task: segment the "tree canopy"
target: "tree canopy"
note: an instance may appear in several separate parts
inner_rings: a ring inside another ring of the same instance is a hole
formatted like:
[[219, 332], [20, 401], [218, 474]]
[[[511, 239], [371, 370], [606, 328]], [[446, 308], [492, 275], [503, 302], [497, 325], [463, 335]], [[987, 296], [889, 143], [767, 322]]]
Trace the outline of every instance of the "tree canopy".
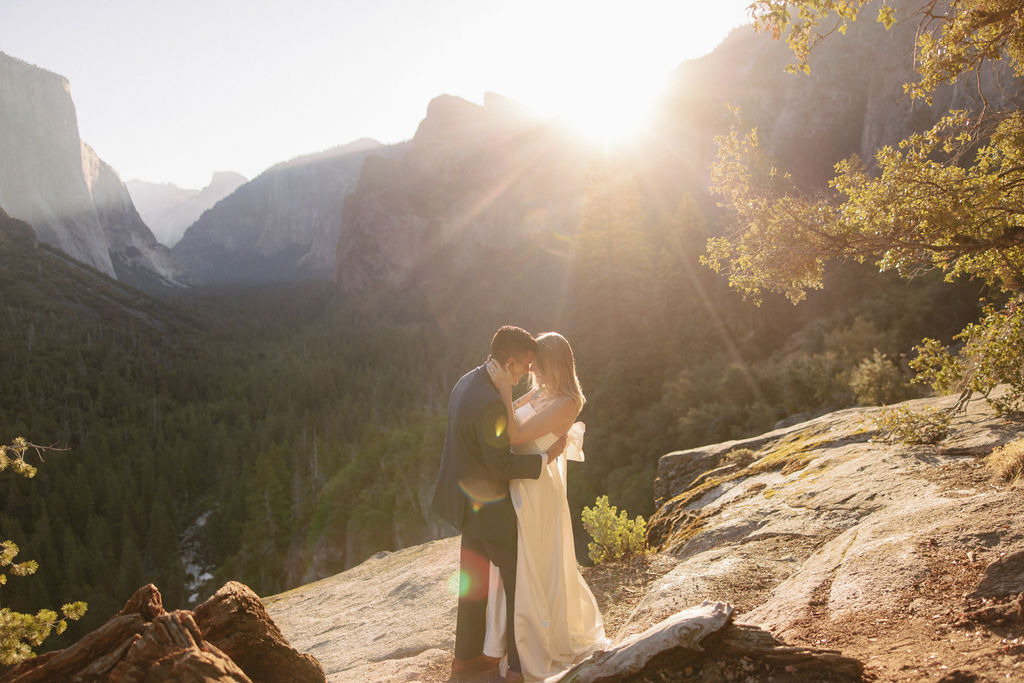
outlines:
[[[902, 8], [883, 2], [876, 19], [888, 27], [899, 21], [918, 21], [914, 64], [920, 80], [903, 86], [910, 97], [928, 100], [938, 86], [974, 74], [983, 104], [979, 111], [949, 111], [932, 128], [877, 150], [874, 170], [855, 157], [837, 163], [828, 190], [810, 194], [801, 191], [787, 173], [777, 168], [761, 148], [756, 129], [745, 133], [739, 124], [717, 140], [720, 154], [712, 172], [712, 189], [721, 196], [733, 219], [723, 236], [710, 238], [703, 261], [714, 270], [728, 275], [731, 286], [758, 302], [765, 292], [782, 293], [796, 304], [809, 289], [822, 287], [826, 264], [835, 260], [870, 261], [907, 279], [937, 269], [947, 281], [970, 279], [985, 283], [993, 303], [980, 322], [959, 333], [962, 348], [956, 353], [935, 340], [924, 340], [915, 363], [921, 380], [931, 382], [936, 389], [989, 392], [997, 383], [1009, 382], [1014, 388], [1011, 398], [996, 407], [1018, 411], [1024, 396], [1024, 373], [1007, 336], [1021, 325], [1024, 278], [1024, 112], [1017, 109], [991, 111], [981, 89], [981, 71], [986, 65], [1008, 59], [1012, 80], [1024, 76], [1024, 2], [976, 0], [946, 3], [934, 0]], [[749, 6], [758, 29], [787, 39], [799, 62], [793, 69], [808, 71], [807, 60], [816, 44], [834, 32], [842, 33], [869, 5], [865, 0], [757, 0]]]

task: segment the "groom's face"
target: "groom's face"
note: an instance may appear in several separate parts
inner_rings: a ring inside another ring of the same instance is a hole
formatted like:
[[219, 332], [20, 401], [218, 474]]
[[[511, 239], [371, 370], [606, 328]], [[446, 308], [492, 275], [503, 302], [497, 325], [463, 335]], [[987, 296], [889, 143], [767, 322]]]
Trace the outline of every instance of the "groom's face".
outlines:
[[506, 364], [506, 368], [511, 375], [512, 385], [518, 384], [521, 380], [530, 370], [535, 358], [535, 353], [531, 351], [522, 356], [514, 356], [510, 357]]

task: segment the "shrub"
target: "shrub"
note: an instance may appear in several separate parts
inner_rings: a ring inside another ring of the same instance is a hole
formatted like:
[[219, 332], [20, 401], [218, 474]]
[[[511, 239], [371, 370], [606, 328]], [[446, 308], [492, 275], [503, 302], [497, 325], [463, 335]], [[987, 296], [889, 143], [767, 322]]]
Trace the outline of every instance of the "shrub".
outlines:
[[619, 511], [616, 506], [611, 506], [607, 495], [597, 497], [594, 507], [585, 507], [582, 512], [583, 527], [593, 539], [588, 545], [589, 556], [595, 565], [610, 561], [622, 560], [646, 552], [646, 522], [642, 516], [638, 515], [631, 521], [625, 510]]
[[849, 383], [860, 405], [885, 405], [910, 398], [913, 394], [908, 382], [908, 378], [895, 363], [875, 348], [872, 356], [861, 361], [851, 373]]
[[723, 456], [722, 461], [723, 465], [735, 464], [744, 467], [750, 464], [757, 458], [756, 452], [749, 448], [737, 448], [729, 451]]
[[1024, 439], [1017, 439], [997, 448], [986, 458], [985, 462], [1002, 480], [1012, 483], [1019, 481], [1024, 473]]
[[875, 420], [875, 426], [881, 433], [882, 440], [895, 441], [916, 444], [933, 444], [945, 438], [948, 432], [951, 415], [949, 411], [942, 411], [932, 408], [918, 412], [913, 411], [905, 407], [883, 411]]

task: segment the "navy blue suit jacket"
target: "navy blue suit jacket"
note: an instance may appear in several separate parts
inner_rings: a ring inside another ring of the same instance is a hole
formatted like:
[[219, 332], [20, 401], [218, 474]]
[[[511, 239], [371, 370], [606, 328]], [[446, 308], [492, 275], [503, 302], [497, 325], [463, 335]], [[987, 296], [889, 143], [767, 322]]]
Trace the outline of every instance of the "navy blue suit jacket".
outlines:
[[479, 366], [462, 377], [453, 388], [450, 398], [448, 423], [441, 463], [431, 508], [460, 531], [484, 540], [511, 542], [516, 538], [516, 516], [509, 497], [509, 480], [519, 478], [537, 479], [540, 475], [545, 456], [512, 454], [509, 449], [505, 407], [484, 366]]

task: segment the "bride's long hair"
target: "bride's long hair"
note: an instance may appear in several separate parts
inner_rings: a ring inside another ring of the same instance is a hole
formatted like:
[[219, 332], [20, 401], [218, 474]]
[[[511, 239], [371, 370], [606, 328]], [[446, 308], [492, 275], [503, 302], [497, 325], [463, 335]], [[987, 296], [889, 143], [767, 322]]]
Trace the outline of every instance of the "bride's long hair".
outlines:
[[[586, 399], [581, 389], [576, 372], [573, 352], [568, 342], [562, 335], [555, 332], [540, 334], [536, 339], [538, 349], [534, 365], [537, 371], [531, 374], [531, 389], [545, 389], [551, 396], [567, 395], [574, 399], [579, 409], [584, 406]], [[538, 374], [544, 379], [543, 385], [539, 382]]]

